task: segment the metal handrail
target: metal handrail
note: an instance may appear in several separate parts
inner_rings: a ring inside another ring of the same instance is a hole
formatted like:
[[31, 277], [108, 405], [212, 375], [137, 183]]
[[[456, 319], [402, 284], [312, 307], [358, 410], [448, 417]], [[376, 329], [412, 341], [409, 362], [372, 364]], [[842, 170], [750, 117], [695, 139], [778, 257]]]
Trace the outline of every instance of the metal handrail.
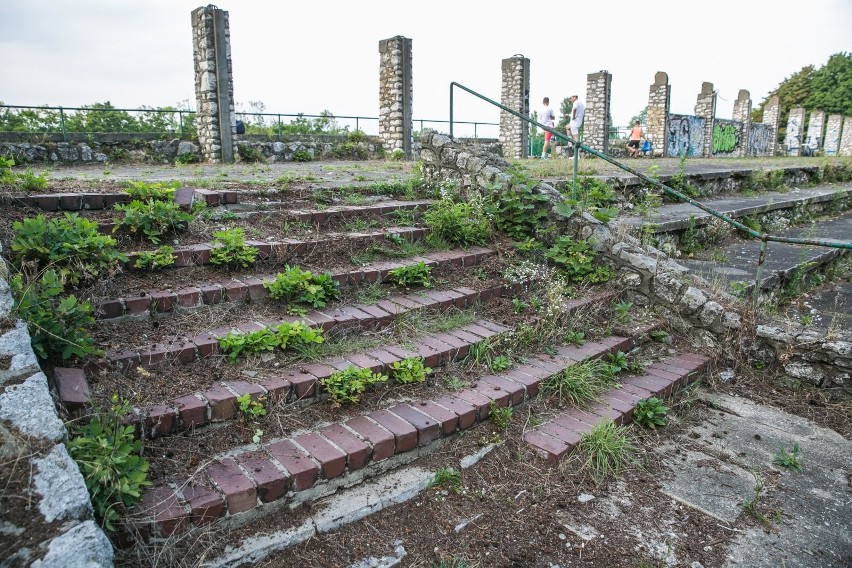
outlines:
[[578, 148], [592, 155], [604, 160], [650, 184], [660, 188], [665, 192], [681, 201], [697, 207], [715, 217], [720, 219], [744, 233], [749, 237], [759, 239], [761, 243], [752, 302], [756, 304], [759, 297], [763, 266], [765, 261], [767, 244], [771, 241], [790, 244], [816, 246], [852, 250], [852, 242], [831, 241], [820, 239], [775, 236], [756, 231], [724, 214], [709, 207], [691, 198], [653, 178], [642, 173], [630, 167], [607, 155], [570, 138], [520, 113], [486, 97], [456, 82], [450, 82], [450, 138], [453, 132], [453, 88], [457, 87], [521, 119], [538, 127], [571, 144], [574, 149], [574, 168], [572, 184], [575, 200], [576, 198], [576, 180], [577, 174]]

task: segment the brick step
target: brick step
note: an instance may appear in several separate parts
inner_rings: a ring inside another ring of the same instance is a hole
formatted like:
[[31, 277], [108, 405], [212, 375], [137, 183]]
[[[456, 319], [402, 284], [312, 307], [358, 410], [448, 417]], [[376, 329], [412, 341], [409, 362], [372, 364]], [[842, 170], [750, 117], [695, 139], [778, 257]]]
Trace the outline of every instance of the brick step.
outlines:
[[[393, 227], [388, 229], [365, 232], [337, 233], [328, 233], [319, 238], [313, 238], [304, 240], [296, 239], [285, 239], [281, 241], [268, 241], [246, 240], [246, 244], [258, 248], [257, 261], [265, 260], [290, 261], [294, 255], [300, 255], [319, 246], [327, 246], [345, 239], [352, 243], [366, 246], [371, 243], [386, 244], [389, 236], [394, 235], [409, 241], [417, 241], [423, 239], [426, 235], [429, 229], [414, 227]], [[192, 266], [201, 266], [210, 264], [210, 254], [214, 246], [210, 243], [202, 243], [193, 245], [174, 247], [173, 257], [176, 262], [168, 269]], [[124, 266], [129, 269], [135, 269], [136, 258], [144, 251], [137, 251], [128, 254], [129, 260]]]
[[[44, 211], [70, 211], [112, 209], [115, 204], [129, 203], [131, 199], [127, 193], [91, 193], [82, 192], [76, 193], [41, 194], [17, 197], [11, 202], [18, 206], [38, 209]], [[214, 206], [238, 203], [239, 192], [226, 190], [218, 191], [203, 189], [181, 188], [176, 193], [175, 200], [179, 202], [179, 195], [189, 195], [183, 199], [190, 203], [194, 200], [203, 200], [209, 206]]]
[[[262, 283], [275, 281], [275, 275], [233, 278], [176, 290], [166, 289], [139, 296], [132, 296], [102, 301], [95, 310], [97, 319], [106, 320], [127, 316], [142, 317], [185, 308], [189, 309], [203, 306], [229, 302], [258, 302], [268, 297], [268, 292]], [[422, 262], [433, 268], [449, 266], [474, 266], [497, 254], [495, 250], [481, 247], [472, 247], [467, 250], [452, 250], [431, 252], [405, 261], [376, 263], [353, 270], [331, 273], [335, 280], [342, 286], [368, 284], [385, 281], [393, 269]]]
[[589, 432], [598, 424], [606, 420], [613, 420], [618, 426], [632, 421], [632, 414], [638, 401], [652, 397], [668, 397], [678, 389], [684, 387], [698, 379], [708, 366], [709, 359], [703, 355], [686, 353], [654, 363], [645, 368], [642, 375], [620, 378], [621, 388], [614, 388], [601, 395], [600, 402], [581, 408], [569, 408], [548, 422], [524, 434], [524, 441], [541, 457], [554, 464], [571, 452], [580, 441], [583, 435]]
[[336, 205], [323, 209], [291, 209], [290, 202], [266, 202], [262, 204], [240, 204], [227, 208], [230, 212], [235, 212], [238, 217], [248, 217], [256, 215], [267, 215], [272, 214], [281, 215], [286, 219], [313, 225], [321, 225], [326, 222], [334, 220], [355, 218], [368, 215], [386, 215], [398, 210], [425, 211], [434, 201], [429, 199], [404, 201], [400, 200], [384, 200], [373, 204], [357, 206]]
[[202, 469], [194, 484], [186, 480], [161, 480], [145, 492], [140, 510], [150, 521], [151, 533], [168, 536], [230, 516], [249, 512], [268, 503], [294, 499], [294, 494], [340, 479], [345, 484], [346, 478], [356, 472], [360, 479], [380, 474], [396, 464], [386, 461], [419, 448], [428, 448], [442, 439], [456, 434], [488, 419], [491, 401], [501, 407], [518, 406], [537, 395], [541, 382], [580, 362], [633, 348], [634, 340], [630, 338], [608, 337], [599, 342], [589, 342], [580, 347], [561, 347], [555, 356], [541, 354], [528, 358], [525, 363], [505, 372], [480, 377], [472, 387], [431, 400], [399, 404], [287, 438], [265, 443], [253, 450], [233, 450]]

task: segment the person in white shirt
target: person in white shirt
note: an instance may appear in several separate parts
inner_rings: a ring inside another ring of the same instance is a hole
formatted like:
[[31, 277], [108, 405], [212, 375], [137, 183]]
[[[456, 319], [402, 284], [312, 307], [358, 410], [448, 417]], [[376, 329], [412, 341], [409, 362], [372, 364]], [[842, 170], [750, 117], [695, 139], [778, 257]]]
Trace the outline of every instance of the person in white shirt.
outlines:
[[577, 95], [573, 95], [568, 98], [572, 103], [572, 108], [570, 120], [566, 128], [567, 134], [574, 140], [579, 141], [579, 132], [583, 122], [585, 110], [585, 104], [579, 99]]
[[[554, 128], [556, 116], [553, 110], [549, 105], [549, 98], [544, 96], [543, 105], [540, 114], [540, 122], [549, 128]], [[544, 143], [541, 156], [541, 159], [545, 159], [547, 155], [547, 152], [550, 147], [551, 138], [553, 136], [551, 132], [545, 130], [544, 135]]]

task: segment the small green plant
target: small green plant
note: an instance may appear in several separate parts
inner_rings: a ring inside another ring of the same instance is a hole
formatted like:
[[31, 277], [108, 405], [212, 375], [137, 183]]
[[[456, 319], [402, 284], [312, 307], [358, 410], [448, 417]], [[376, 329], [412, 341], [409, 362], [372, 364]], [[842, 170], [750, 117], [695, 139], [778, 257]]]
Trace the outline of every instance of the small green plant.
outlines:
[[491, 400], [489, 404], [489, 417], [497, 430], [503, 432], [507, 429], [511, 421], [513, 415], [513, 411], [511, 407], [501, 407], [497, 405], [495, 401]]
[[36, 191], [44, 189], [47, 185], [47, 180], [44, 175], [36, 174], [28, 168], [24, 172], [16, 175], [17, 178], [16, 183], [18, 189], [26, 191]]
[[508, 356], [504, 355], [500, 355], [493, 358], [490, 363], [490, 369], [495, 372], [499, 372], [510, 368], [513, 364], [512, 359]]
[[690, 215], [687, 226], [680, 238], [680, 247], [681, 251], [687, 254], [691, 254], [701, 249], [701, 244], [698, 240], [696, 234], [696, 223], [694, 215]]
[[750, 216], [745, 216], [740, 219], [741, 223], [750, 229], [756, 232], [760, 233], [762, 229], [760, 222], [756, 219]]
[[310, 162], [313, 160], [313, 156], [309, 151], [300, 149], [295, 151], [292, 156], [292, 161], [297, 162]]
[[491, 200], [490, 207], [493, 213], [496, 226], [513, 240], [520, 241], [533, 237], [544, 219], [546, 219], [550, 208], [548, 196], [535, 190], [538, 182], [530, 179], [522, 171], [510, 170], [511, 179], [508, 187], [503, 188], [499, 184], [493, 187], [486, 187], [490, 190]]
[[628, 323], [631, 319], [630, 312], [633, 306], [633, 302], [625, 301], [621, 301], [613, 305], [614, 316], [615, 322], [619, 324], [623, 324]]
[[596, 401], [602, 393], [614, 385], [613, 375], [610, 371], [608, 364], [598, 358], [570, 366], [542, 382], [541, 389], [543, 393], [560, 405], [571, 404], [579, 406], [584, 406]]
[[623, 371], [631, 369], [631, 365], [627, 358], [626, 354], [620, 351], [616, 353], [611, 353], [607, 355], [607, 366], [609, 367], [608, 372], [613, 376]]
[[427, 265], [422, 261], [415, 264], [408, 265], [393, 269], [388, 274], [388, 279], [401, 286], [407, 287], [412, 286], [422, 286], [427, 288], [432, 287], [431, 274], [431, 267]]
[[748, 283], [744, 281], [733, 281], [729, 283], [729, 287], [731, 294], [737, 297], [745, 297], [749, 287]]
[[244, 231], [240, 228], [232, 228], [221, 231], [214, 232], [213, 247], [211, 251], [211, 255], [210, 262], [215, 265], [222, 265], [246, 267], [254, 263], [258, 253], [258, 248], [246, 245]]
[[[760, 508], [764, 492], [765, 486], [764, 478], [756, 472], [752, 472], [755, 479], [755, 484], [752, 496], [744, 499], [740, 507], [746, 512], [759, 522], [767, 527], [771, 526], [770, 518], [766, 516]], [[776, 511], [776, 516], [781, 512]]]
[[599, 423], [583, 436], [577, 446], [578, 452], [585, 457], [584, 466], [591, 474], [597, 486], [603, 483], [609, 478], [617, 476], [632, 459], [635, 449], [628, 439], [625, 427], [616, 426], [612, 420], [606, 420]]
[[460, 495], [463, 491], [461, 473], [451, 468], [442, 468], [436, 471], [432, 484], [432, 487], [443, 489]]
[[73, 357], [83, 358], [88, 355], [101, 353], [95, 346], [94, 339], [85, 327], [94, 323], [92, 306], [88, 303], [78, 301], [74, 295], [63, 296], [63, 283], [55, 270], [46, 270], [40, 279], [26, 284], [21, 274], [16, 275], [10, 283], [15, 299], [13, 313], [27, 322], [33, 350], [38, 357], [43, 360], [59, 359], [64, 361]]
[[388, 159], [395, 161], [400, 161], [404, 160], [406, 156], [405, 151], [400, 148], [396, 148], [388, 155]]
[[447, 388], [455, 392], [464, 389], [467, 385], [463, 380], [458, 377], [454, 376], [450, 376], [445, 379], [445, 381]]
[[115, 205], [115, 210], [124, 214], [122, 218], [116, 220], [113, 232], [120, 230], [128, 230], [132, 233], [136, 234], [140, 233], [151, 242], [158, 244], [162, 236], [170, 232], [185, 230], [193, 218], [192, 214], [181, 210], [177, 204], [173, 202], [152, 200], [142, 201], [134, 200], [127, 204], [121, 204]]
[[592, 283], [604, 282], [610, 279], [614, 274], [611, 269], [594, 263], [597, 254], [587, 241], [578, 241], [566, 234], [558, 238], [555, 243], [546, 253], [547, 258], [557, 265], [570, 281], [586, 281]]
[[297, 266], [286, 265], [284, 271], [277, 274], [275, 280], [264, 282], [264, 286], [269, 292], [271, 298], [284, 301], [304, 303], [316, 308], [326, 306], [328, 302], [339, 298], [339, 283], [328, 273], [316, 275]]
[[646, 428], [654, 429], [658, 426], [665, 426], [668, 422], [668, 413], [670, 409], [666, 406], [663, 401], [656, 397], [649, 398], [638, 401], [633, 412], [633, 421]]
[[461, 246], [483, 245], [489, 240], [489, 223], [483, 212], [478, 208], [469, 203], [455, 203], [449, 199], [442, 199], [430, 207], [424, 214], [424, 219], [432, 234], [448, 243]]
[[391, 214], [398, 225], [405, 226], [414, 226], [416, 223], [416, 217], [415, 212], [409, 209], [396, 209], [391, 212]]
[[154, 271], [171, 266], [175, 263], [174, 252], [174, 248], [167, 245], [163, 245], [153, 252], [142, 252], [137, 255], [135, 262], [134, 267], [141, 270]]
[[362, 394], [371, 386], [384, 383], [388, 380], [388, 376], [380, 373], [374, 373], [368, 368], [358, 368], [351, 364], [346, 370], [338, 371], [327, 377], [322, 378], [320, 382], [323, 387], [330, 395], [336, 404], [351, 403], [359, 402]]
[[529, 306], [529, 304], [517, 298], [512, 298], [512, 311], [516, 314], [520, 314], [524, 312]]
[[391, 363], [389, 372], [390, 376], [396, 383], [405, 384], [425, 382], [427, 376], [432, 372], [432, 368], [424, 366], [424, 359], [421, 357], [410, 357]]
[[254, 353], [266, 351], [293, 349], [297, 351], [303, 351], [316, 344], [321, 344], [324, 340], [322, 328], [313, 328], [308, 326], [303, 322], [285, 322], [274, 327], [268, 327], [254, 332], [230, 331], [226, 336], [217, 338], [221, 352], [229, 357], [229, 362], [235, 362], [242, 353]]
[[197, 154], [190, 152], [184, 152], [186, 153], [176, 155], [175, 159], [175, 163], [184, 165], [198, 162], [199, 158]]
[[667, 332], [662, 330], [655, 330], [650, 332], [650, 336], [652, 340], [658, 343], [666, 343], [671, 335]]
[[792, 450], [788, 452], [784, 447], [780, 448], [778, 453], [773, 455], [773, 463], [788, 469], [799, 470], [802, 468], [802, 461], [800, 455], [800, 447], [798, 443], [794, 443]]
[[126, 193], [130, 196], [131, 201], [146, 201], [150, 200], [163, 201], [173, 201], [176, 190], [180, 187], [180, 181], [166, 182], [127, 181]]
[[248, 143], [241, 143], [237, 145], [237, 153], [241, 161], [250, 162], [259, 162], [264, 160], [263, 152], [258, 148]]
[[147, 478], [148, 463], [142, 456], [142, 441], [135, 438], [135, 428], [133, 424], [125, 425], [123, 420], [130, 410], [130, 403], [113, 395], [111, 408], [107, 413], [93, 416], [87, 424], [74, 429], [73, 436], [67, 443], [68, 452], [78, 465], [91, 497], [91, 501], [103, 527], [110, 531], [116, 530], [114, 524], [127, 508], [140, 501], [142, 488], [151, 485]]
[[486, 339], [477, 343], [470, 345], [467, 356], [465, 358], [465, 363], [472, 366], [477, 366], [490, 360], [490, 354], [492, 349], [491, 345]]
[[563, 340], [567, 343], [575, 345], [583, 345], [585, 342], [585, 336], [584, 332], [580, 331], [575, 331], [571, 330], [566, 333]]
[[247, 393], [236, 398], [237, 407], [242, 417], [247, 420], [255, 420], [267, 414], [267, 410], [263, 403], [264, 399], [263, 395], [256, 400], [252, 400], [251, 394]]

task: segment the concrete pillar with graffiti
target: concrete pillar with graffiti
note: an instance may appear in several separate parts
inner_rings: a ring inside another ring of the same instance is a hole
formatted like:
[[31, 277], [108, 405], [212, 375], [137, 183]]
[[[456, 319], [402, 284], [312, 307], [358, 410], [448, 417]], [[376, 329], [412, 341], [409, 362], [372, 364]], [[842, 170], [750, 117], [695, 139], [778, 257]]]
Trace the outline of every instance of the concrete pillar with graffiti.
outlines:
[[701, 92], [699, 93], [695, 107], [695, 116], [704, 120], [704, 140], [701, 155], [709, 158], [712, 154], [712, 142], [717, 96], [712, 83], [708, 82], [703, 82]]
[[804, 129], [805, 111], [804, 107], [794, 107], [789, 110], [787, 128], [784, 143], [785, 153], [790, 156], [800, 156]]
[[807, 135], [804, 146], [808, 148], [808, 154], [813, 155], [822, 148], [823, 140], [823, 130], [825, 119], [825, 113], [819, 109], [811, 112], [808, 124]]
[[661, 71], [655, 74], [654, 83], [650, 86], [647, 113], [646, 135], [651, 144], [654, 156], [665, 156], [667, 145], [668, 125], [671, 97], [671, 86], [668, 82], [668, 75]]
[[583, 128], [583, 139], [584, 143], [594, 149], [604, 153], [608, 152], [609, 142], [610, 112], [611, 96], [611, 85], [612, 75], [607, 71], [602, 71], [595, 73], [587, 74], [586, 107]]
[[840, 114], [828, 115], [825, 132], [823, 150], [825, 156], [832, 156], [837, 155], [839, 150], [843, 118]]
[[843, 127], [838, 154], [845, 157], [852, 156], [852, 116], [846, 116], [843, 123]]
[[744, 89], [739, 91], [737, 99], [734, 103], [732, 118], [739, 130], [739, 139], [738, 143], [735, 147], [734, 155], [739, 157], [746, 156], [749, 152], [749, 145], [751, 129], [751, 114], [752, 102], [749, 91]]
[[[503, 59], [501, 66], [502, 71], [501, 104], [525, 116], [530, 116], [530, 60], [522, 55], [516, 55], [510, 58]], [[503, 149], [503, 156], [507, 158], [525, 158], [529, 156], [529, 127], [525, 121], [507, 112], [501, 110], [500, 116], [499, 139]]]
[[380, 65], [379, 113], [379, 136], [387, 153], [400, 149], [406, 157], [412, 157], [413, 141], [413, 120], [412, 116], [413, 98], [412, 40], [401, 35], [379, 41]]
[[755, 155], [774, 156], [778, 150], [778, 136], [780, 117], [780, 101], [779, 96], [775, 95], [769, 99], [764, 108], [762, 124], [768, 126], [770, 130], [768, 138], [768, 143], [764, 153]]

